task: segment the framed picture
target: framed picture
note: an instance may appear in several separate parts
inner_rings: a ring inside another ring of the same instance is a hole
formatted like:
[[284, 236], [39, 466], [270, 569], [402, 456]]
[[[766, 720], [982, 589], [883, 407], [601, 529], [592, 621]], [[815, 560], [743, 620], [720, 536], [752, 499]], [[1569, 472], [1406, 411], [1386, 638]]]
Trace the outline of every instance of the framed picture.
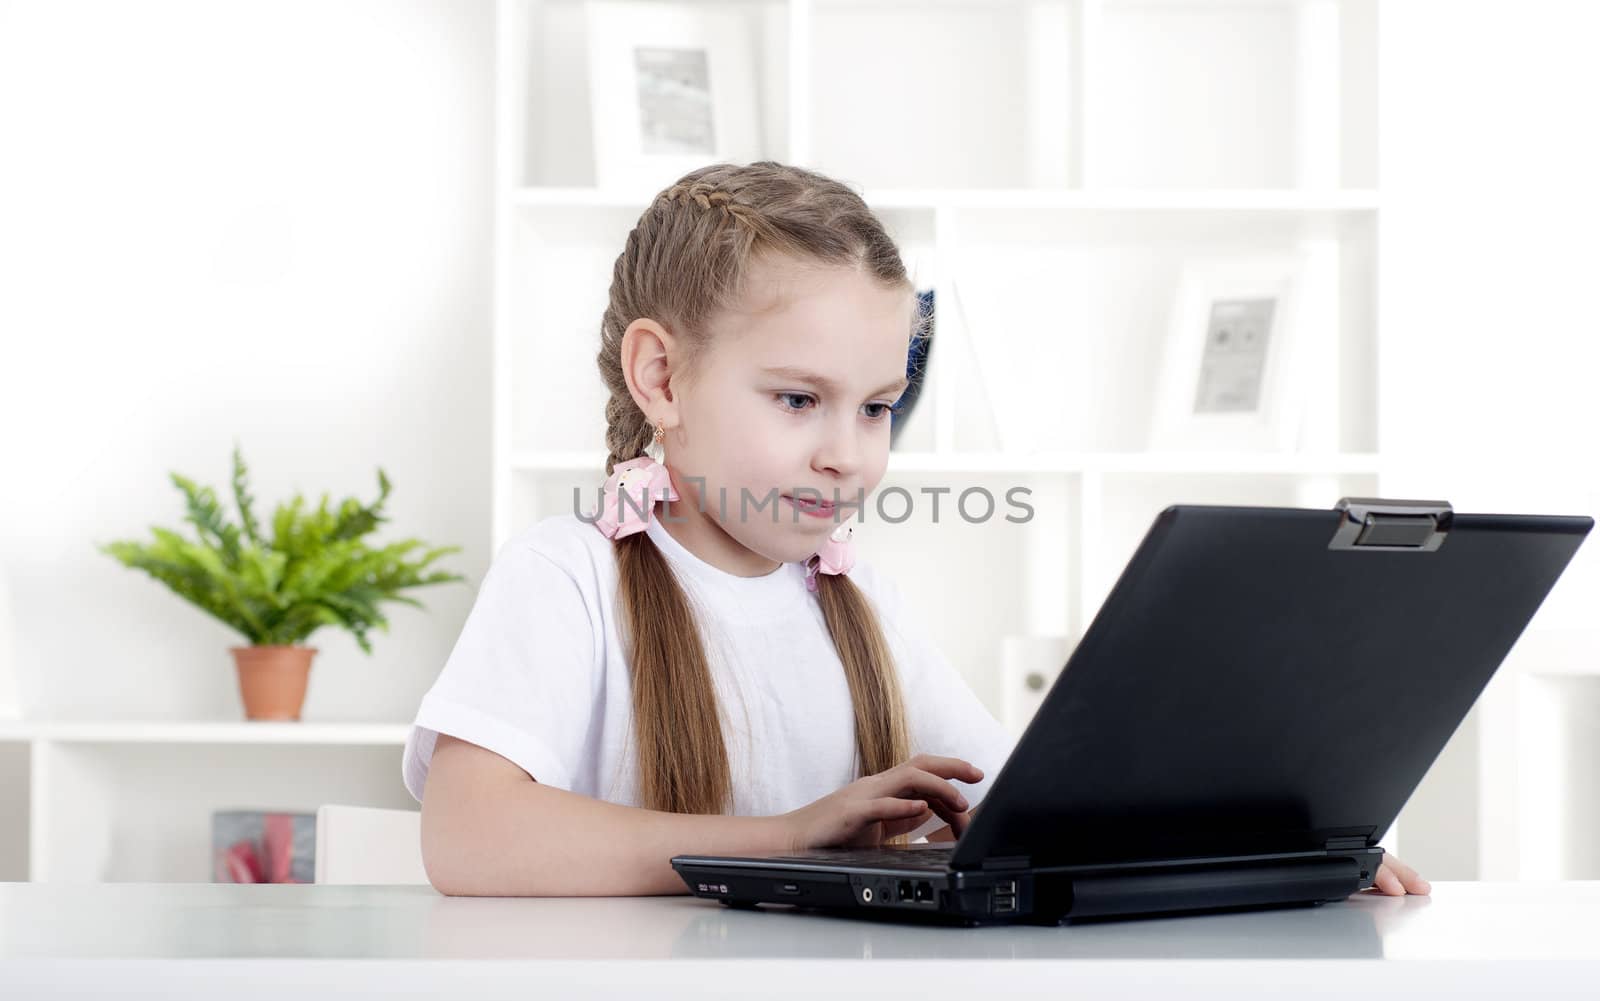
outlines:
[[1300, 254], [1278, 256], [1195, 259], [1183, 266], [1171, 310], [1152, 420], [1149, 447], [1154, 450], [1230, 450], [1253, 451], [1293, 450], [1301, 416], [1293, 383], [1298, 360], [1297, 286], [1304, 267]]
[[597, 186], [659, 189], [691, 169], [713, 162], [743, 162], [761, 158], [753, 45], [757, 28], [741, 5], [716, 6], [593, 0], [586, 3], [592, 124]]

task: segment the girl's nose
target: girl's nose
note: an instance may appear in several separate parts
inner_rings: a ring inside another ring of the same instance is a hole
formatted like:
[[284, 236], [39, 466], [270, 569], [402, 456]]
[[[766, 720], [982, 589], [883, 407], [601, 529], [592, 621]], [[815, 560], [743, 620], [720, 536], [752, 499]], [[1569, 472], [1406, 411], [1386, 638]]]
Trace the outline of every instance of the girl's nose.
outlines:
[[861, 466], [862, 446], [854, 426], [842, 428], [830, 427], [825, 437], [819, 444], [813, 456], [813, 468], [821, 472], [827, 472], [843, 478], [848, 478], [857, 474]]

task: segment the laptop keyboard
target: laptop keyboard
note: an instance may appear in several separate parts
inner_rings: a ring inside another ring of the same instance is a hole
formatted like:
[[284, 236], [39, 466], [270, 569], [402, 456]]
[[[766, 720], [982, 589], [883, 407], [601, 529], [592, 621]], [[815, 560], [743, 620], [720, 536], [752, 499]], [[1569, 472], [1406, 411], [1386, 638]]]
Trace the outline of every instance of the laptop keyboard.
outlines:
[[870, 866], [943, 865], [948, 863], [955, 849], [955, 842], [910, 844], [902, 846], [881, 846], [870, 848], [826, 848], [812, 849], [797, 855], [774, 856], [779, 859], [797, 861], [821, 861], [833, 863]]

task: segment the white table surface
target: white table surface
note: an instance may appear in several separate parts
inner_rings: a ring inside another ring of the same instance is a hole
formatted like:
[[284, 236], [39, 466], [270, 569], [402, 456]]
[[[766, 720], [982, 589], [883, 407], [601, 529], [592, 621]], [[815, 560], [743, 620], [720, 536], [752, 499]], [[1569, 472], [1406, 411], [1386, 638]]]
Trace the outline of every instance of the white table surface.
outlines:
[[935, 927], [801, 913], [783, 907], [744, 912], [686, 896], [635, 898], [449, 898], [426, 887], [354, 887], [277, 885], [0, 883], [0, 995], [11, 998], [127, 992], [166, 997], [282, 997], [283, 990], [401, 996], [502, 997], [652, 997], [983, 996], [1064, 997], [1085, 989], [1097, 996], [1360, 997], [1427, 995], [1600, 997], [1600, 882], [1434, 883], [1432, 896], [1395, 898], [1367, 893], [1317, 907], [1182, 916], [1046, 927]]

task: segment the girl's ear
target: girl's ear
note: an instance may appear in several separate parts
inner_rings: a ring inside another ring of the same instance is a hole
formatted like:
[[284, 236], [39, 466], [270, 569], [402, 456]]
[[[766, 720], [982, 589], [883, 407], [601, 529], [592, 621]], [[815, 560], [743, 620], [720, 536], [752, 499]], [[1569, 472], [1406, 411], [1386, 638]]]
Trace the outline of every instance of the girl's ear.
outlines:
[[664, 421], [669, 427], [677, 424], [677, 401], [673, 393], [671, 382], [675, 374], [670, 363], [679, 356], [674, 337], [661, 323], [649, 318], [640, 318], [632, 321], [624, 333], [621, 343], [621, 366], [632, 397], [641, 410], [651, 422]]

